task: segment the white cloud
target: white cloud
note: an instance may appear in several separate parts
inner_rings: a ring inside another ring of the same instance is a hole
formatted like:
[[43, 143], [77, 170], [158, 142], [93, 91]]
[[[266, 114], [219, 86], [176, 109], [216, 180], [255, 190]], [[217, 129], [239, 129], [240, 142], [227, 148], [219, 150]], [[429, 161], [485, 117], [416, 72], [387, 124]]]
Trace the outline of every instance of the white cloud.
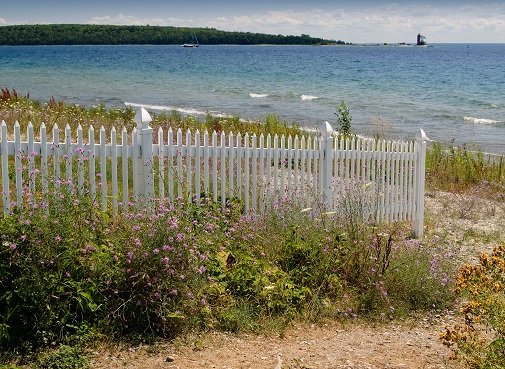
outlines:
[[448, 8], [431, 6], [411, 5], [386, 5], [369, 9], [353, 10], [336, 9], [332, 11], [324, 11], [316, 9], [302, 12], [291, 11], [281, 12], [270, 12], [254, 15], [216, 19], [209, 21], [209, 25], [219, 28], [230, 30], [246, 30], [254, 32], [281, 33], [299, 34], [303, 32], [316, 36], [341, 39], [354, 42], [413, 42], [417, 32], [424, 32], [432, 42], [505, 42], [505, 4], [490, 5], [455, 7]]
[[364, 9], [356, 10], [337, 8], [333, 10], [314, 9], [307, 11], [286, 10], [282, 11], [269, 11], [255, 14], [217, 17], [209, 19], [204, 17], [194, 18], [142, 18], [121, 14], [114, 16], [93, 17], [88, 23], [93, 24], [114, 24], [137, 25], [141, 24], [201, 27], [212, 27], [224, 30], [258, 32], [278, 34], [296, 34], [307, 33], [313, 36], [344, 40], [357, 43], [362, 42], [414, 42], [417, 32], [421, 32], [427, 36], [429, 42], [505, 42], [505, 4], [492, 4], [453, 6], [443, 6], [411, 4], [390, 4]]

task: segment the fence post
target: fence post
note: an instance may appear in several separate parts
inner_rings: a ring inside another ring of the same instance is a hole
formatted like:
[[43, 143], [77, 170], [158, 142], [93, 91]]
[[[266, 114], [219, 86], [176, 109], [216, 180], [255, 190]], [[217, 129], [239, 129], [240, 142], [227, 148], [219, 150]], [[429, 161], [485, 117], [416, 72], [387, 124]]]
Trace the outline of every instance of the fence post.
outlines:
[[326, 121], [321, 125], [320, 130], [322, 141], [320, 157], [320, 160], [322, 160], [322, 177], [323, 201], [327, 208], [327, 210], [331, 210], [332, 194], [331, 188], [332, 186], [332, 170], [333, 148], [333, 130], [330, 124]]
[[134, 119], [137, 124], [137, 141], [140, 148], [138, 157], [134, 159], [137, 163], [135, 177], [136, 175], [139, 191], [139, 200], [144, 201], [151, 199], [154, 195], [153, 155], [152, 128], [148, 126], [152, 119], [148, 112], [144, 108], [140, 108], [137, 112]]
[[9, 180], [9, 176], [8, 169], [9, 171], [8, 160], [8, 147], [7, 126], [4, 120], [3, 122], [2, 120], [0, 128], [0, 138], [1, 136], [0, 145], [1, 160], [2, 178], [2, 186], [3, 208], [3, 212], [6, 216], [10, 211], [10, 203]]
[[416, 135], [416, 150], [417, 154], [416, 159], [417, 163], [416, 168], [416, 184], [415, 188], [417, 189], [415, 194], [416, 204], [416, 216], [414, 220], [413, 229], [414, 233], [417, 238], [422, 238], [424, 229], [424, 207], [425, 185], [425, 174], [426, 152], [426, 134], [421, 128]]

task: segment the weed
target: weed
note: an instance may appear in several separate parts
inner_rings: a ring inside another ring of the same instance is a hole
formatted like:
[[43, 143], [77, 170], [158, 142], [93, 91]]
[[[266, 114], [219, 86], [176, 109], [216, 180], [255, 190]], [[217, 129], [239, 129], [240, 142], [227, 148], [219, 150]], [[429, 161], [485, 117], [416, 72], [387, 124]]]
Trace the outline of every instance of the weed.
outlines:
[[57, 350], [48, 352], [41, 354], [36, 364], [36, 368], [41, 369], [85, 369], [89, 368], [89, 362], [85, 354], [78, 348], [65, 345], [61, 345]]
[[479, 263], [474, 265], [467, 264], [461, 268], [456, 280], [456, 293], [465, 299], [460, 312], [464, 315], [464, 323], [451, 327], [446, 327], [445, 331], [440, 334], [440, 338], [444, 344], [452, 349], [456, 358], [466, 363], [472, 368], [505, 368], [505, 244], [494, 248], [491, 254], [483, 253], [480, 257]]

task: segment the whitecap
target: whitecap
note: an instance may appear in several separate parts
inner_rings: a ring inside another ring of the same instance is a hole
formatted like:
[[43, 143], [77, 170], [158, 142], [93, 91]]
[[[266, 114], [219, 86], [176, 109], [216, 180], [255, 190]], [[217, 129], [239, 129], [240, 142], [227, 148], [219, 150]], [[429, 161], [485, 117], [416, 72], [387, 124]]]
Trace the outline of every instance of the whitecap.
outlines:
[[269, 94], [267, 93], [249, 93], [249, 96], [253, 98], [265, 98], [269, 96]]
[[163, 105], [143, 104], [130, 102], [124, 102], [124, 105], [133, 107], [138, 108], [144, 108], [149, 110], [162, 111], [176, 111], [183, 114], [188, 115], [205, 115], [209, 114], [212, 116], [219, 118], [230, 118], [234, 116], [227, 114], [215, 111], [204, 111], [192, 108], [177, 107], [173, 106]]
[[476, 124], [489, 125], [493, 125], [505, 123], [502, 121], [494, 120], [490, 119], [480, 118], [465, 116], [463, 117], [464, 121], [470, 122]]
[[311, 100], [317, 99], [319, 98], [318, 96], [306, 95], [301, 95], [301, 99], [302, 101]]

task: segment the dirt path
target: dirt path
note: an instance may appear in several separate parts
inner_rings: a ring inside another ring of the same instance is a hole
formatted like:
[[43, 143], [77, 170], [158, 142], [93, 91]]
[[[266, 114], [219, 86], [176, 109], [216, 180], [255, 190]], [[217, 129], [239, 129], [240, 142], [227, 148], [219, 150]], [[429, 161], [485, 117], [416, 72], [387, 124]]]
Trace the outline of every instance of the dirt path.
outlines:
[[102, 353], [93, 362], [93, 368], [164, 368], [171, 369], [196, 368], [237, 369], [241, 368], [274, 369], [284, 368], [301, 369], [332, 368], [337, 369], [365, 369], [386, 368], [390, 369], [411, 368], [449, 368], [451, 364], [447, 359], [450, 353], [438, 340], [438, 333], [445, 323], [445, 319], [437, 318], [431, 319], [425, 318], [415, 324], [394, 324], [376, 327], [356, 323], [344, 325], [330, 324], [319, 326], [296, 326], [288, 330], [284, 337], [233, 335], [217, 333], [206, 336], [198, 345], [192, 344], [179, 347], [167, 344], [152, 348], [143, 347], [128, 351], [121, 350]]
[[[342, 369], [459, 368], [458, 364], [448, 360], [451, 352], [439, 342], [438, 335], [445, 325], [452, 325], [455, 317], [452, 311], [440, 315], [419, 317], [408, 322], [393, 322], [386, 325], [372, 326], [357, 322], [344, 324], [332, 323], [320, 325], [296, 325], [288, 329], [283, 336], [234, 335], [222, 333], [214, 333], [188, 339], [184, 343], [161, 344], [133, 349], [110, 349], [94, 353], [91, 367], [100, 369], [111, 368], [143, 368], [147, 369], [162, 368], [171, 369], [196, 368], [237, 369], [242, 368], [273, 369], [314, 369], [325, 368]], [[489, 250], [501, 240], [505, 240], [505, 204], [484, 200], [472, 195], [458, 195], [436, 192], [426, 196], [427, 222], [427, 236], [437, 239], [458, 252], [459, 263], [475, 259], [479, 252]]]

